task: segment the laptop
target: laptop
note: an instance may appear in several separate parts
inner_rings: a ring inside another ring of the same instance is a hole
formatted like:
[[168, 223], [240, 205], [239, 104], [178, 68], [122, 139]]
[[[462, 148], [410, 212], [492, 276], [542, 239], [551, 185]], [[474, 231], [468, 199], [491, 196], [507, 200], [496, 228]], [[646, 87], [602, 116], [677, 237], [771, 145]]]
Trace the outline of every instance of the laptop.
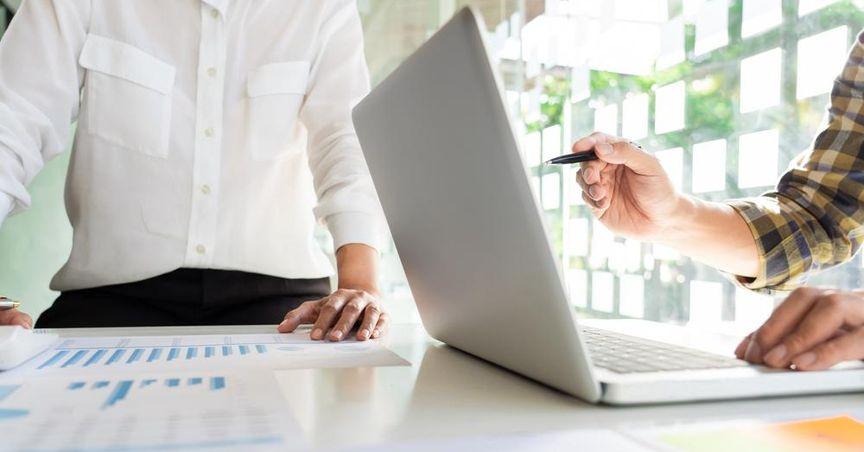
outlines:
[[733, 359], [731, 348], [727, 356], [604, 329], [601, 322], [581, 326], [571, 306], [541, 212], [532, 189], [511, 124], [494, 66], [487, 52], [481, 19], [472, 9], [463, 9], [354, 108], [354, 124], [423, 324], [429, 334], [448, 345], [589, 402], [612, 404], [639, 404], [856, 391], [864, 389], [864, 368], [855, 368], [809, 373], [766, 369]]

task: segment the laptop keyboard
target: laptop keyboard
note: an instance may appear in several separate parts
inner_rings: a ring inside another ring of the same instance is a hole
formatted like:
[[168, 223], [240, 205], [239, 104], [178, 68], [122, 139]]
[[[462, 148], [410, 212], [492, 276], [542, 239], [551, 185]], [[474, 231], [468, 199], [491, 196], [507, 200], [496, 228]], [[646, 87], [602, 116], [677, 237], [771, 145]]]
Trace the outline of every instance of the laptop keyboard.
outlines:
[[619, 373], [631, 373], [728, 368], [746, 366], [747, 363], [736, 359], [698, 350], [635, 337], [600, 329], [582, 326], [582, 336], [590, 352], [593, 365]]

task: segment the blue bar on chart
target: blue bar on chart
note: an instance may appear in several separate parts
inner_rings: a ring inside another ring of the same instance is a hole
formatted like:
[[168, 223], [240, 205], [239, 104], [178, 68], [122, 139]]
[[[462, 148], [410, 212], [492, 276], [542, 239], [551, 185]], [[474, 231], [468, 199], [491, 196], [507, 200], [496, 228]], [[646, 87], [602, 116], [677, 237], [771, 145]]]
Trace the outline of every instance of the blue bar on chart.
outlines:
[[107, 352], [107, 350], [103, 349], [99, 349], [85, 362], [84, 367], [87, 367], [92, 365], [99, 361]]
[[225, 378], [220, 376], [218, 377], [211, 377], [210, 380], [210, 389], [213, 390], [219, 390], [225, 388]]
[[211, 346], [206, 346], [205, 349], [205, 358], [209, 358], [214, 356], [215, 352], [215, 347]]
[[133, 380], [124, 380], [120, 381], [111, 393], [103, 408], [107, 408], [112, 406], [125, 398], [133, 384]]
[[55, 364], [67, 354], [68, 354], [68, 350], [60, 350], [54, 355], [37, 368], [41, 369]]
[[179, 352], [180, 352], [179, 348], [174, 347], [169, 350], [168, 359], [166, 360], [171, 361], [175, 359], [179, 356]]
[[87, 383], [83, 382], [72, 382], [68, 387], [69, 390], [77, 390], [85, 387]]
[[162, 349], [158, 348], [153, 348], [150, 353], [147, 359], [147, 362], [153, 362], [159, 359]]
[[144, 379], [146, 380], [142, 380], [140, 387], [146, 387], [156, 383], [157, 380], [155, 379]]
[[255, 347], [258, 353], [266, 353], [267, 351], [267, 349], [265, 345], [261, 344], [256, 344]]
[[189, 360], [195, 358], [197, 353], [197, 348], [193, 347], [189, 347], [187, 348], [186, 359]]
[[231, 355], [232, 352], [231, 347], [226, 345], [222, 347], [222, 352], [223, 356], [227, 356]]
[[72, 355], [72, 357], [67, 360], [62, 366], [64, 368], [74, 365], [87, 353], [87, 350], [79, 350]]
[[109, 358], [106, 363], [106, 365], [110, 365], [117, 361], [122, 357], [125, 352], [125, 349], [117, 349]]
[[91, 389], [100, 389], [108, 386], [110, 382], [106, 381], [98, 381], [93, 384]]
[[165, 380], [165, 385], [168, 387], [175, 387], [179, 386], [180, 380], [177, 378], [171, 378]]
[[188, 385], [192, 386], [193, 385], [198, 385], [202, 383], [202, 378], [198, 377], [193, 377], [188, 379]]
[[139, 348], [134, 350], [129, 358], [126, 362], [126, 364], [131, 364], [137, 361], [140, 357], [143, 354], [144, 350]]
[[241, 355], [245, 355], [249, 353], [249, 347], [246, 345], [241, 345], [240, 344], [239, 349]]

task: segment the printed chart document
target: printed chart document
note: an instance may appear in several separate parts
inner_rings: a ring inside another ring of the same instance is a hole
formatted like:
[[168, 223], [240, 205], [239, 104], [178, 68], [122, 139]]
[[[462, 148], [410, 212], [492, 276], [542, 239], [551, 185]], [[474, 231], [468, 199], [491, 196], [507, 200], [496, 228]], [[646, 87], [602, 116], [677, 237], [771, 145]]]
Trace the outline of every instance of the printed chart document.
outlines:
[[102, 377], [97, 375], [60, 377], [45, 377], [16, 381], [6, 378], [0, 379], [0, 428], [3, 432], [2, 450], [154, 450], [177, 449], [286, 450], [307, 448], [302, 432], [290, 413], [271, 372], [241, 373], [211, 373], [197, 372], [115, 376]]
[[288, 369], [342, 367], [365, 367], [409, 365], [406, 361], [376, 341], [351, 341], [335, 343], [309, 340], [306, 334], [238, 334], [234, 335], [208, 335], [63, 338], [54, 346], [18, 368], [6, 373], [12, 376], [74, 375], [84, 373], [128, 372], [133, 373], [167, 371], [232, 369], [252, 368], [277, 370]]

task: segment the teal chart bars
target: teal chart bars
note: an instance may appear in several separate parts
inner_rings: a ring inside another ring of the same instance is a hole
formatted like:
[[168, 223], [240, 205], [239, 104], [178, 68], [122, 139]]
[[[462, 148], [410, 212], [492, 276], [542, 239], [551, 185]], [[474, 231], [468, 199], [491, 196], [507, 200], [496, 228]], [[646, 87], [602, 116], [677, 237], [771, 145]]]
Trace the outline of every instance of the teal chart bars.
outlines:
[[175, 336], [105, 337], [66, 338], [16, 370], [19, 374], [34, 373], [38, 375], [70, 375], [94, 373], [132, 373], [162, 371], [211, 371], [223, 369], [256, 368], [289, 369], [339, 367], [362, 367], [408, 365], [405, 361], [389, 350], [378, 341], [332, 343], [324, 341], [311, 341], [306, 334], [285, 334], [201, 335]]
[[[4, 375], [0, 375], [0, 428], [3, 432], [1, 450], [114, 450], [254, 450], [258, 449], [275, 450], [308, 449], [299, 426], [293, 418], [272, 374], [268, 372], [183, 372], [138, 374], [128, 372], [113, 376], [100, 374], [25, 378], [13, 381]], [[132, 358], [136, 348], [132, 347], [119, 362], [124, 362]], [[59, 366], [72, 357], [76, 353], [67, 353], [60, 361]], [[142, 360], [148, 355], [143, 349], [137, 356]]]
[[[106, 397], [101, 409], [107, 409], [122, 401], [134, 390], [145, 391], [141, 396], [146, 397], [147, 387], [151, 391], [161, 384], [168, 388], [181, 388], [185, 386], [196, 386], [204, 384], [205, 377], [172, 378], [162, 380], [151, 378], [138, 380], [128, 379], [115, 382], [100, 380], [89, 383], [85, 381], [72, 381], [67, 387], [67, 391], [93, 391], [90, 397]], [[212, 376], [207, 379], [209, 391], [218, 391], [226, 388], [226, 376]]]

